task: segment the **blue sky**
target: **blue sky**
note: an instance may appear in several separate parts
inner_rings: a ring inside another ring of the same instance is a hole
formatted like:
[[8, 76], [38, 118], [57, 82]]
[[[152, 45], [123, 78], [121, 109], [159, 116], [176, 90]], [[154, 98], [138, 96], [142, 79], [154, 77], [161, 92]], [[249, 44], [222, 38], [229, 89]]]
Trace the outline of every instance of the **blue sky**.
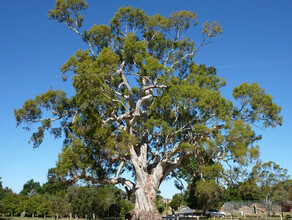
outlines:
[[[292, 85], [292, 28], [291, 17], [292, 1], [288, 0], [277, 1], [273, 0], [189, 0], [131, 1], [119, 0], [104, 1], [90, 0], [88, 10], [84, 13], [86, 29], [93, 24], [107, 24], [119, 7], [123, 5], [129, 5], [143, 9], [150, 15], [159, 13], [167, 17], [172, 11], [181, 10], [197, 11], [199, 26], [187, 34], [195, 40], [200, 40], [200, 28], [203, 22], [216, 20], [224, 27], [222, 36], [199, 51], [195, 58], [196, 62], [217, 67], [219, 76], [226, 79], [227, 85], [223, 90], [224, 95], [231, 98], [232, 88], [243, 82], [257, 82], [271, 94], [278, 105], [282, 106], [283, 126], [274, 129], [258, 130], [263, 136], [263, 140], [258, 143], [261, 148], [261, 157], [264, 162], [272, 160], [288, 170], [292, 176], [292, 145], [290, 140], [292, 133]], [[73, 88], [67, 83], [62, 82], [59, 69], [64, 62], [80, 48], [86, 48], [79, 37], [55, 21], [50, 21], [47, 16], [48, 10], [54, 8], [54, 0], [41, 1], [37, 0], [24, 1], [20, 0], [0, 1], [0, 98], [1, 102], [0, 147], [0, 173], [4, 186], [8, 186], [16, 192], [20, 191], [24, 183], [30, 179], [44, 183], [48, 168], [54, 167], [63, 143], [48, 136], [40, 148], [33, 150], [32, 145], [28, 144], [30, 133], [16, 127], [13, 110], [21, 107], [25, 100], [33, 98], [51, 88], [55, 89], [62, 88], [70, 94]], [[170, 198], [175, 191], [170, 180], [161, 185], [162, 196]]]

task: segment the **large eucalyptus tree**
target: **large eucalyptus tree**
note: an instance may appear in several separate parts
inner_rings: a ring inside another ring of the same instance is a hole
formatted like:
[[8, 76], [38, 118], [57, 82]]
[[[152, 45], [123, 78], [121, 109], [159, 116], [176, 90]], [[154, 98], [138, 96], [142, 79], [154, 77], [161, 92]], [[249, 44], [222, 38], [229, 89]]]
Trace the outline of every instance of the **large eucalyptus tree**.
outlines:
[[[220, 89], [226, 82], [217, 76], [215, 68], [197, 64], [192, 60], [198, 49], [222, 33], [221, 26], [217, 23], [203, 23], [202, 38], [199, 43], [183, 36], [187, 30], [197, 25], [196, 13], [187, 11], [172, 12], [168, 18], [157, 14], [149, 17], [144, 11], [130, 7], [121, 7], [108, 25], [95, 25], [89, 30], [82, 31], [83, 16], [79, 12], [87, 8], [87, 3], [83, 0], [56, 0], [55, 9], [49, 11], [49, 17], [63, 23], [70, 29], [81, 37], [88, 46], [88, 50], [78, 50], [61, 69], [64, 80], [72, 76], [73, 84], [76, 91], [73, 97], [68, 97], [63, 90], [50, 90], [32, 100], [26, 101], [22, 109], [14, 110], [18, 125], [24, 123], [28, 129], [34, 124], [38, 125], [37, 131], [32, 134], [31, 140], [36, 148], [42, 143], [45, 132], [50, 132], [56, 137], [64, 137], [64, 147], [57, 164], [58, 172], [72, 182], [82, 179], [97, 184], [122, 184], [129, 193], [135, 193], [135, 208], [131, 213], [133, 219], [161, 219], [155, 205], [156, 194], [162, 181], [183, 164], [187, 167], [186, 159], [191, 157], [201, 164], [212, 162], [219, 164], [226, 162], [245, 164], [249, 159], [258, 156], [258, 148], [253, 143], [261, 138], [252, 130], [252, 124], [266, 127], [281, 124], [280, 108], [272, 102], [272, 97], [257, 85], [244, 83], [234, 89], [233, 95], [237, 105], [221, 96]], [[122, 175], [124, 171], [132, 172], [134, 178], [128, 179]]]

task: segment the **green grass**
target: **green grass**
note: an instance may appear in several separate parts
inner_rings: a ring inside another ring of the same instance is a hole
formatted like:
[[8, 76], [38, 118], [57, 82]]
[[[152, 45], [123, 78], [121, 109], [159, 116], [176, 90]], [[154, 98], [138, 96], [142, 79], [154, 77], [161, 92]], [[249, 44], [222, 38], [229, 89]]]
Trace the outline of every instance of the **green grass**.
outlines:
[[[34, 217], [36, 218], [28, 217], [23, 217], [25, 218], [17, 217], [0, 217], [0, 220], [55, 220], [55, 218], [48, 217], [46, 218], [42, 218]], [[244, 218], [244, 217], [239, 214], [233, 214], [232, 217], [232, 219], [246, 220], [248, 219], [253, 220], [260, 220], [264, 218], [265, 218], [266, 215], [259, 215], [259, 218], [256, 217], [258, 216]], [[280, 216], [268, 216], [267, 220], [279, 220], [280, 218]], [[283, 220], [286, 220], [285, 216], [289, 215], [292, 217], [292, 213], [292, 212], [283, 212]], [[117, 219], [121, 220], [124, 218], [106, 218], [103, 220], [113, 220]], [[203, 216], [199, 219], [208, 220], [206, 219], [213, 220], [213, 218], [208, 218], [204, 216]], [[69, 220], [69, 218], [60, 218], [57, 220]], [[227, 219], [231, 219], [231, 217], [229, 216], [225, 218], [222, 218], [222, 220]], [[201, 212], [197, 212], [198, 216], [200, 216]], [[215, 218], [218, 220], [218, 219], [220, 220], [220, 218]], [[72, 220], [75, 220], [73, 217]], [[260, 217], [263, 216], [263, 218]], [[291, 218], [290, 220], [292, 220], [292, 218]], [[81, 218], [79, 219], [81, 220]], [[97, 218], [96, 220], [98, 220]]]
[[[35, 218], [29, 217], [22, 217], [24, 218], [18, 217], [0, 217], [0, 220], [55, 220], [55, 218], [51, 218], [51, 217], [44, 218], [34, 217]], [[98, 219], [98, 218], [95, 220], [124, 220], [124, 218], [122, 217], [108, 217], [110, 218]], [[59, 218], [56, 220], [70, 220], [69, 218]], [[78, 220], [85, 220], [85, 218], [78, 218]], [[72, 218], [71, 220], [75, 220], [75, 218]]]

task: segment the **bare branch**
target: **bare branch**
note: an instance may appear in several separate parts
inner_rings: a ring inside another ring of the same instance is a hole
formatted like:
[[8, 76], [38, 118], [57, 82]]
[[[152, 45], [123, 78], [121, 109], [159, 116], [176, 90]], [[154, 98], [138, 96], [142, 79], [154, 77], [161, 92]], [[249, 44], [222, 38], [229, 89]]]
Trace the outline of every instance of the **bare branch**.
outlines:
[[126, 110], [129, 111], [128, 107], [120, 100], [116, 99], [112, 99], [113, 102], [117, 102], [123, 105]]
[[133, 96], [132, 90], [126, 77], [125, 76], [124, 72], [123, 71], [125, 65], [125, 61], [123, 61], [121, 65], [119, 70], [116, 72], [121, 75], [123, 82], [123, 83], [127, 88], [129, 96], [129, 101], [131, 108], [135, 108], [135, 104]]
[[182, 58], [172, 64], [169, 69], [173, 68], [174, 66], [178, 64], [182, 61], [188, 57], [192, 56], [204, 45], [208, 43], [208, 42], [206, 43], [207, 38], [203, 38], [203, 39], [199, 46], [196, 48], [190, 53], [185, 54]]
[[[74, 113], [74, 115], [72, 119], [73, 123], [75, 119], [75, 118], [78, 113], [78, 111], [70, 111], [64, 110], [64, 111], [61, 116], [60, 116], [56, 118], [48, 118], [36, 119], [31, 122], [36, 123], [46, 121], [50, 121], [51, 123], [61, 119], [65, 117], [67, 115], [71, 113]], [[54, 116], [54, 112], [53, 110], [53, 114]]]
[[161, 88], [159, 89], [166, 88], [168, 87], [165, 85], [149, 85], [151, 86], [144, 87], [141, 92], [140, 94], [140, 98], [141, 97], [143, 93], [149, 90], [151, 90], [157, 88]]
[[144, 101], [151, 98], [152, 96], [152, 94], [148, 94], [150, 95], [147, 95], [139, 99], [137, 102], [136, 108], [134, 112], [134, 117], [131, 119], [130, 124], [133, 125], [137, 119], [140, 114], [141, 109], [140, 109], [143, 102]]
[[[74, 28], [71, 26], [66, 22], [64, 22], [68, 28], [72, 30], [83, 38], [84, 35], [79, 31], [75, 28]], [[89, 47], [89, 50], [93, 57], [97, 57], [96, 56], [93, 50], [93, 46], [89, 41], [85, 41], [85, 43], [87, 43]]]
[[133, 190], [135, 186], [135, 184], [129, 180], [120, 177], [118, 178], [104, 179], [100, 180], [90, 176], [88, 176], [85, 174], [81, 174], [79, 175], [75, 175], [71, 177], [68, 181], [71, 185], [72, 184], [78, 181], [78, 180], [83, 179], [87, 181], [89, 181], [94, 184], [108, 184], [112, 185], [121, 184], [128, 186], [131, 190]]
[[120, 165], [117, 171], [115, 179], [118, 179], [120, 175], [122, 169], [124, 165], [124, 161], [123, 160], [120, 164]]

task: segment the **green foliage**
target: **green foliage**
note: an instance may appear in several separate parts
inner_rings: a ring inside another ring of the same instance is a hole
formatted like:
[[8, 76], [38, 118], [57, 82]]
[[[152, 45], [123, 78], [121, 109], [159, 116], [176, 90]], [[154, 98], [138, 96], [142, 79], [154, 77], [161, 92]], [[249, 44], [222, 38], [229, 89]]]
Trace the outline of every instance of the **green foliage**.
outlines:
[[288, 200], [292, 201], [292, 187], [289, 187], [288, 192]]
[[292, 179], [288, 179], [282, 183], [282, 185], [287, 192], [287, 199], [290, 201], [292, 201]]
[[[240, 101], [242, 105], [240, 109], [235, 110], [235, 116], [239, 117], [245, 121], [249, 121], [252, 123], [262, 121], [265, 127], [269, 127], [270, 126], [274, 127], [277, 125], [282, 123], [282, 118], [279, 114], [281, 110], [281, 108], [272, 102], [272, 96], [266, 94], [265, 92], [258, 84], [254, 83], [250, 84], [246, 83], [243, 83], [239, 86], [233, 89], [233, 95], [235, 99]], [[249, 104], [250, 108], [247, 107]]]
[[38, 182], [34, 182], [34, 180], [32, 179], [28, 181], [26, 182], [28, 183], [25, 183], [21, 192], [19, 193], [23, 195], [27, 195], [27, 196], [33, 191], [34, 191], [33, 194], [35, 195], [41, 193], [42, 189], [40, 183]]
[[52, 195], [57, 193], [58, 192], [65, 190], [67, 187], [67, 185], [66, 180], [65, 180], [61, 178], [56, 173], [56, 169], [54, 168], [52, 168], [48, 170], [47, 181], [47, 183], [43, 184], [42, 187], [42, 193], [44, 194], [48, 194]]
[[54, 194], [50, 194], [36, 195], [30, 198], [26, 195], [19, 194], [7, 193], [0, 203], [0, 211], [6, 215], [20, 216], [23, 211], [27, 217], [33, 216], [32, 215], [40, 217], [48, 216], [55, 217], [57, 212], [59, 217], [69, 217], [70, 212], [74, 217], [75, 213], [79, 218], [84, 218], [87, 216], [92, 218], [93, 213], [98, 217], [102, 218], [110, 216], [111, 217], [117, 217], [124, 216], [129, 210], [133, 209], [133, 204], [129, 201], [125, 200], [123, 192], [119, 189], [113, 186], [91, 186], [87, 187], [75, 186], [70, 186], [67, 191], [60, 191]]
[[186, 193], [185, 198], [186, 196], [186, 201], [189, 207], [195, 209], [201, 209], [201, 210], [213, 208], [219, 208], [223, 203], [224, 197], [224, 193], [222, 187], [213, 180], [207, 181], [201, 180], [197, 180], [199, 181], [193, 181], [193, 182], [189, 187], [187, 192]]
[[183, 198], [182, 195], [176, 194], [174, 194], [172, 199], [169, 203], [169, 205], [172, 209], [176, 210], [181, 206], [183, 202]]
[[120, 216], [125, 216], [126, 213], [133, 209], [134, 209], [134, 205], [133, 203], [129, 201], [124, 199], [121, 199], [117, 201], [117, 204], [120, 208]]
[[286, 201], [288, 196], [282, 185], [283, 182], [289, 179], [288, 170], [286, 169], [281, 168], [279, 165], [272, 161], [270, 161], [266, 163], [260, 163], [254, 166], [251, 174], [251, 178], [255, 179], [258, 181], [259, 185], [261, 188], [261, 190], [265, 196], [265, 200], [268, 204], [272, 205], [272, 203], [277, 202]]
[[50, 197], [48, 196], [42, 196], [41, 200], [37, 207], [36, 212], [37, 216], [40, 217], [45, 217], [49, 215], [50, 209], [50, 203], [49, 201]]
[[257, 184], [256, 182], [247, 181], [247, 182], [240, 183], [238, 187], [238, 191], [243, 201], [244, 200], [253, 200], [257, 201], [258, 200], [262, 200], [263, 198], [263, 193], [262, 193], [260, 188]]
[[[3, 188], [2, 183], [2, 181], [1, 181], [0, 182], [0, 201], [7, 195], [5, 194], [13, 193], [12, 190], [7, 187]], [[0, 179], [1, 180], [3, 178], [1, 176]]]
[[[35, 100], [27, 100], [24, 105], [22, 109], [16, 110], [14, 111], [17, 122], [17, 126], [26, 121], [30, 121], [32, 123], [40, 122], [40, 126], [37, 131], [32, 134], [31, 140], [34, 144], [34, 148], [38, 147], [42, 142], [44, 137], [45, 131], [49, 131], [56, 138], [60, 137], [62, 129], [59, 127], [52, 127], [52, 121], [48, 119], [42, 118], [44, 113], [42, 110], [52, 111], [53, 116], [60, 118], [64, 115], [69, 112], [71, 100], [66, 98], [66, 94], [62, 91], [56, 91], [50, 90], [40, 96], [36, 96]], [[23, 129], [30, 130], [29, 124]], [[65, 123], [68, 119], [64, 119], [63, 123]]]
[[238, 188], [233, 186], [232, 188], [231, 186], [227, 188], [224, 192], [224, 201], [242, 201], [241, 195], [239, 194], [238, 189]]
[[82, 26], [83, 18], [79, 11], [81, 10], [85, 10], [87, 8], [88, 4], [83, 0], [57, 0], [55, 5], [55, 9], [54, 10], [50, 10], [48, 15], [50, 19], [55, 19], [59, 22], [64, 23], [62, 22], [66, 22], [69, 26], [71, 28], [79, 29]]
[[42, 202], [42, 197], [38, 195], [36, 196], [32, 196], [34, 197], [28, 198], [28, 199], [25, 203], [24, 207], [24, 211], [25, 211], [27, 216], [37, 215], [35, 214], [37, 214], [37, 210], [39, 206]]
[[197, 197], [199, 205], [200, 203], [201, 205], [201, 209], [204, 209], [212, 207], [217, 208], [218, 208], [222, 205], [223, 201], [223, 191], [221, 187], [213, 181], [207, 182], [201, 180], [197, 183], [195, 195]]
[[258, 162], [247, 176], [247, 179], [234, 185], [230, 185], [225, 192], [225, 201], [232, 201], [245, 200], [243, 201], [252, 200], [258, 200], [265, 201], [269, 205], [275, 204], [279, 204], [288, 200], [289, 198], [289, 187], [291, 184], [288, 179], [287, 170], [282, 168], [274, 162], [271, 161], [266, 163]]
[[50, 216], [55, 217], [57, 212], [60, 217], [68, 217], [69, 214], [71, 210], [70, 207], [70, 203], [69, 205], [68, 200], [66, 194], [63, 192], [59, 192], [54, 195], [49, 197], [50, 208], [49, 213]]
[[156, 207], [160, 214], [161, 212], [161, 214], [165, 211], [166, 207], [166, 204], [163, 198], [160, 194], [161, 192], [159, 191], [156, 197]]
[[19, 202], [16, 195], [12, 193], [8, 193], [1, 201], [1, 210], [3, 214], [4, 212], [6, 216], [14, 215], [14, 212], [15, 214]]

